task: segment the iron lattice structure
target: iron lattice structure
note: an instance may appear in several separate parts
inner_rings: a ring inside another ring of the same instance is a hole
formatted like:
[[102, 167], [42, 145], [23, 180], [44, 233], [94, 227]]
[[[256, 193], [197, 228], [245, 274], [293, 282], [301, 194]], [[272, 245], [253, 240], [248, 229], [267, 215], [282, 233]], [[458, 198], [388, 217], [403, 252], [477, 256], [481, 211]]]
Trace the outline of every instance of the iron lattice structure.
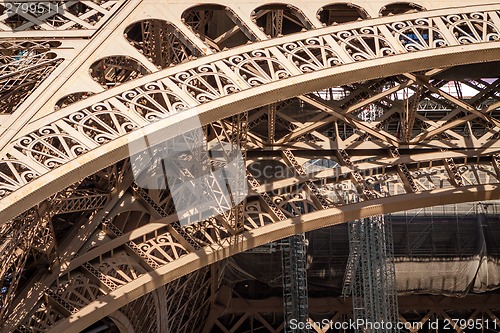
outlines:
[[377, 330], [381, 332], [399, 332], [397, 325], [399, 319], [398, 314], [396, 282], [392, 236], [392, 230], [389, 223], [385, 223], [383, 215], [349, 222], [350, 255], [346, 272], [346, 283], [352, 297], [353, 320], [363, 321], [363, 325], [357, 326], [357, 331], [361, 332], [372, 329], [373, 323], [387, 323]]
[[308, 321], [308, 303], [307, 282], [306, 259], [307, 261], [305, 237], [302, 233], [288, 238], [282, 243], [282, 259], [283, 281], [283, 308], [285, 327], [285, 332], [307, 332], [307, 329], [295, 329], [288, 324], [293, 320], [304, 323]]
[[[435, 205], [496, 199], [500, 194], [499, 93], [500, 5], [492, 1], [448, 3], [445, 8], [426, 0], [418, 4], [371, 2], [364, 7], [315, 1], [280, 4], [260, 2], [168, 3], [164, 6], [148, 0], [49, 1], [34, 8], [11, 2], [0, 3], [0, 240], [0, 328], [2, 332], [77, 332], [89, 329], [108, 329], [123, 332], [189, 332], [216, 322], [219, 308], [233, 298], [230, 290], [221, 285], [225, 258], [267, 243], [323, 227], [387, 213]], [[239, 147], [245, 159], [249, 193], [243, 204], [224, 203], [227, 212], [184, 227], [179, 223], [170, 190], [145, 189], [135, 184], [127, 146], [145, 137], [163, 133], [173, 137], [186, 131], [185, 122], [199, 121], [207, 146], [229, 144]], [[258, 311], [228, 323], [233, 327], [255, 317], [269, 329], [270, 324]], [[374, 118], [362, 118], [369, 111]], [[491, 319], [496, 315], [483, 309]]]

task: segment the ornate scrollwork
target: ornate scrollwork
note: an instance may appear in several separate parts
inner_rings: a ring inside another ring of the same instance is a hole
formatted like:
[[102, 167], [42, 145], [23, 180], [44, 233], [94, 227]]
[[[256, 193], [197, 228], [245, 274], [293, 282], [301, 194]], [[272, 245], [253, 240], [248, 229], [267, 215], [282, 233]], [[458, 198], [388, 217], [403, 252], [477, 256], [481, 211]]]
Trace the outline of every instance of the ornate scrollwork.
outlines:
[[500, 32], [493, 22], [489, 18], [489, 14], [485, 12], [473, 12], [475, 13], [448, 15], [443, 19], [447, 22], [450, 30], [460, 44], [465, 44], [496, 41], [500, 39]]
[[273, 219], [261, 206], [260, 201], [255, 201], [253, 202], [248, 202], [245, 206], [245, 212], [244, 214], [245, 218], [245, 222], [244, 222], [246, 230], [250, 230], [269, 224], [273, 224]]
[[90, 149], [88, 147], [77, 139], [63, 132], [54, 125], [50, 125], [41, 128], [39, 130], [21, 138], [17, 141], [16, 148], [41, 165], [50, 169], [57, 167], [67, 162], [72, 160]]
[[189, 225], [185, 227], [186, 233], [193, 239], [204, 246], [214, 244], [219, 244], [221, 240], [225, 239], [228, 235], [227, 230], [222, 226], [213, 218], [205, 220], [198, 223]]
[[207, 102], [215, 99], [221, 97], [240, 91], [238, 85], [217, 69], [217, 67], [213, 64], [207, 64], [188, 71], [178, 73], [170, 78], [175, 82], [187, 93], [193, 96], [201, 103]]
[[443, 47], [448, 45], [442, 34], [436, 26], [433, 23], [432, 19], [426, 18], [422, 18], [410, 21], [395, 22], [386, 26], [393, 32], [401, 45], [409, 52], [431, 48]]
[[137, 128], [138, 128], [138, 124], [136, 123], [127, 115], [114, 110], [108, 105], [103, 104], [92, 105], [93, 112], [86, 110], [79, 111], [71, 114], [65, 120], [83, 134], [93, 139], [96, 143], [101, 144], [108, 142]]
[[175, 241], [173, 237], [170, 234], [166, 233], [150, 240], [146, 242], [139, 244], [140, 249], [148, 256], [156, 262], [161, 265], [165, 264], [181, 257], [187, 253], [186, 249], [182, 245]]
[[118, 96], [118, 99], [122, 101], [133, 111], [143, 117], [147, 121], [152, 122], [169, 116], [189, 108], [189, 105], [177, 95], [167, 88], [160, 82], [152, 82], [140, 87], [127, 91]]
[[359, 61], [396, 54], [396, 52], [390, 42], [379, 32], [377, 27], [363, 27], [363, 28], [335, 33], [333, 36], [354, 61]]
[[[131, 83], [91, 98], [93, 104], [81, 102], [50, 116], [51, 125], [33, 128], [45, 118], [37, 118], [29, 125], [31, 133], [20, 133], [13, 147], [19, 151], [0, 162], [0, 198], [23, 186], [42, 173], [74, 159], [86, 151], [115, 139], [147, 124], [205, 103], [257, 86], [304, 73], [392, 54], [434, 49], [441, 46], [458, 44], [443, 27], [441, 16], [390, 23], [388, 18], [379, 26], [342, 31], [332, 28], [314, 37], [310, 31], [302, 38], [285, 37], [287, 42], [265, 41], [266, 48], [250, 52], [232, 51], [218, 58], [209, 58], [206, 65], [181, 65], [183, 71], [172, 69], [154, 75], [154, 80], [140, 79], [141, 85]], [[434, 165], [423, 157], [421, 163], [403, 156], [415, 172], [403, 172], [380, 155], [385, 148], [379, 147], [376, 155], [359, 156], [344, 163], [337, 173], [328, 173], [337, 163], [326, 159], [310, 170], [298, 163], [312, 157], [303, 155], [296, 161], [289, 161], [299, 176], [288, 179], [275, 179], [263, 186], [256, 180], [248, 179], [257, 192], [251, 192], [248, 204], [242, 207], [243, 228], [249, 231], [291, 217], [299, 216], [321, 209], [375, 199], [437, 188], [449, 188], [498, 182], [498, 167], [483, 164], [486, 158], [476, 159], [477, 165], [459, 159], [454, 173], [439, 163]], [[388, 142], [364, 129], [369, 128], [381, 135], [394, 134], [397, 128], [385, 126], [383, 115], [399, 118], [401, 106], [398, 99], [381, 95], [389, 89], [394, 95], [406, 87], [416, 97], [418, 88], [407, 79], [388, 82], [386, 78], [375, 85], [365, 81], [361, 90], [357, 83], [348, 86], [346, 96], [337, 99], [332, 91], [319, 93], [316, 100], [302, 94], [300, 102], [324, 104], [313, 109], [292, 104], [288, 110], [276, 103], [272, 115], [264, 108], [250, 111], [244, 126], [254, 131], [243, 135], [231, 126], [239, 122], [236, 117], [217, 120], [217, 128], [213, 123], [204, 128], [207, 142], [224, 134], [229, 142], [245, 136], [254, 135], [241, 146], [265, 147], [273, 144], [263, 122], [274, 122], [273, 137], [283, 139], [283, 143], [309, 150], [316, 141], [318, 149], [329, 148], [327, 157], [340, 146], [356, 142], [361, 147], [374, 147]], [[228, 213], [184, 227], [177, 223], [162, 226], [162, 232], [150, 231], [152, 216], [144, 214], [119, 218], [120, 228], [109, 225], [94, 233], [100, 238], [95, 251], [113, 235], [119, 238], [133, 228], [147, 226], [149, 233], [121, 243], [120, 248], [132, 251], [134, 260], [116, 250], [97, 255], [78, 268], [59, 279], [52, 289], [69, 307], [65, 309], [74, 314], [110, 290], [114, 290], [135, 280], [148, 269], [152, 271], [177, 260], [192, 251], [201, 251], [202, 247], [231, 242], [230, 235], [241, 236], [240, 224], [232, 224], [236, 219]], [[478, 32], [490, 31], [479, 39], [471, 30], [467, 31], [474, 39], [461, 35], [456, 38], [462, 43], [474, 43], [495, 40], [489, 27], [490, 13], [481, 17], [474, 14], [461, 14], [456, 17], [467, 17], [466, 24], [452, 18], [446, 29], [461, 29], [474, 19], [473, 29]], [[134, 190], [133, 197], [135, 204], [146, 204], [161, 217], [168, 217], [175, 212], [169, 193], [152, 193], [150, 199]], [[62, 316], [50, 308], [55, 302], [50, 301], [28, 315], [24, 329], [35, 327], [37, 320], [52, 324], [69, 314], [62, 308]], [[137, 331], [149, 331], [138, 328], [143, 320], [153, 316], [139, 316], [132, 310], [154, 302], [151, 294], [139, 301], [134, 301], [120, 310], [127, 314]], [[416, 123], [423, 131], [432, 128], [439, 120], [436, 112], [427, 120], [423, 115]], [[379, 111], [370, 109], [363, 102], [374, 104], [376, 99], [384, 111], [367, 121], [360, 113]], [[80, 206], [70, 212], [86, 210], [90, 214], [102, 208], [103, 204]], [[449, 124], [462, 119], [465, 111], [456, 110], [456, 116], [441, 124]], [[439, 97], [430, 90], [421, 93], [438, 105]], [[440, 107], [441, 113], [449, 114], [459, 107], [451, 103], [449, 107]], [[56, 210], [52, 199], [52, 213], [68, 216], [68, 210]], [[182, 304], [182, 299], [169, 289], [169, 305], [176, 296]], [[77, 252], [82, 253], [95, 244], [92, 240]], [[338, 127], [346, 124], [344, 128], [330, 133], [331, 123]], [[218, 207], [231, 208], [231, 202], [222, 202]], [[486, 133], [496, 131], [492, 121]], [[187, 180], [189, 168], [180, 169]], [[490, 86], [489, 82], [482, 82], [481, 91]], [[99, 287], [87, 282], [99, 279]], [[29, 167], [30, 158], [33, 162], [36, 172]], [[81, 191], [79, 195], [88, 197], [89, 192]], [[487, 117], [492, 110], [482, 108]], [[193, 156], [183, 155], [180, 159], [188, 160]], [[202, 275], [200, 285], [207, 284]], [[255, 158], [255, 149], [248, 157]], [[190, 141], [200, 141], [193, 135]], [[15, 160], [22, 153], [21, 162]], [[288, 139], [290, 132], [296, 136]], [[314, 127], [323, 121], [325, 125]], [[381, 167], [370, 166], [379, 163]]]
[[124, 253], [117, 253], [113, 257], [105, 259], [96, 265], [96, 269], [117, 285], [123, 285], [135, 279], [142, 273], [143, 269], [138, 267], [137, 263]]
[[15, 160], [9, 159], [0, 161], [0, 198], [14, 191], [18, 188], [26, 184], [33, 179], [39, 176], [38, 172], [37, 172], [24, 163]]
[[72, 305], [77, 308], [80, 308], [84, 306], [97, 299], [97, 297], [102, 295], [102, 292], [97, 285], [93, 284], [89, 278], [79, 272], [78, 274], [72, 275], [70, 279], [65, 282], [61, 282], [55, 292], [66, 302]]
[[273, 201], [283, 212], [287, 217], [291, 217], [309, 213], [317, 210], [314, 203], [310, 199], [306, 193], [302, 191], [303, 192], [285, 194], [275, 197]]
[[229, 57], [225, 61], [235, 72], [239, 77], [245, 81], [251, 86], [256, 86], [275, 81], [286, 78], [292, 75], [281, 63], [279, 60], [274, 57], [268, 49], [261, 50], [255, 50], [249, 53], [246, 53]]
[[320, 37], [314, 37], [302, 41], [292, 42], [283, 44], [279, 49], [283, 50], [288, 59], [302, 72], [310, 72], [339, 65], [343, 63], [335, 51]]
[[[69, 161], [89, 149], [84, 142], [94, 141], [98, 144], [103, 144], [138, 127], [193, 107], [248, 88], [278, 81], [295, 75], [339, 65], [349, 56], [353, 62], [396, 54], [396, 49], [400, 52], [413, 52], [452, 44], [488, 42], [498, 39], [498, 31], [494, 24], [495, 13], [474, 11], [470, 13], [441, 16], [424, 17], [384, 24], [384, 28], [374, 25], [343, 31], [338, 27], [330, 27], [316, 36], [294, 40], [290, 39], [251, 51], [240, 52], [235, 51], [221, 59], [227, 66], [217, 66], [221, 58], [216, 58], [202, 66], [198, 64], [190, 68], [183, 65], [182, 71], [174, 72], [170, 71], [164, 80], [156, 80], [132, 89], [116, 87], [117, 93], [111, 97], [70, 114], [63, 107], [59, 112], [63, 114], [59, 120], [55, 117], [50, 118], [53, 123], [62, 120], [77, 129], [85, 138], [74, 137], [67, 133], [60, 132], [56, 125], [48, 125], [39, 130], [25, 134], [12, 143], [13, 147], [48, 170]], [[295, 140], [316, 141], [318, 136], [313, 133], [296, 137]], [[141, 120], [123, 111], [123, 105], [146, 121], [141, 124], [136, 123]], [[452, 40], [439, 22], [444, 22], [449, 30], [457, 36], [457, 40]], [[5, 194], [15, 190], [16, 182], [7, 182]], [[287, 121], [279, 116], [275, 119], [286, 128], [291, 128]], [[341, 57], [335, 40], [346, 53]], [[112, 103], [117, 100], [123, 104], [121, 109]], [[394, 38], [388, 38], [386, 29], [394, 34]], [[299, 73], [291, 73], [291, 66], [295, 66]], [[430, 126], [424, 121], [420, 126]], [[233, 73], [226, 73], [228, 69]], [[234, 77], [240, 78], [244, 83]]]

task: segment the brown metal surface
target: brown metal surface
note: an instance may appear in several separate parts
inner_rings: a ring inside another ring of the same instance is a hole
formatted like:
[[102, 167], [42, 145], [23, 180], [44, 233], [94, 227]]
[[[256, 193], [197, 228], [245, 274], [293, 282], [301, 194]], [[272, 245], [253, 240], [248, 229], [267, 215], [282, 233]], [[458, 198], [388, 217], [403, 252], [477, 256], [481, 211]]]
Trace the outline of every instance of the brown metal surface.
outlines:
[[[422, 6], [371, 2], [365, 8], [332, 6], [320, 1], [300, 1], [286, 6], [258, 2], [232, 1], [219, 6], [206, 3], [159, 5], [151, 0], [60, 2], [8, 16], [7, 3], [0, 5], [4, 10], [0, 15], [0, 120], [0, 331], [5, 332], [78, 332], [97, 322], [124, 332], [191, 332], [211, 314], [212, 325], [218, 325], [215, 308], [220, 300], [218, 269], [209, 266], [233, 255], [288, 236], [359, 218], [421, 207], [500, 198], [499, 136], [500, 74], [493, 63], [500, 60], [500, 6], [492, 1], [461, 3], [459, 8], [440, 8], [437, 2], [423, 1]], [[209, 144], [228, 143], [240, 148], [245, 159], [249, 194], [244, 203], [233, 205], [227, 213], [187, 226], [180, 226], [170, 190], [146, 190], [134, 183], [127, 145], [160, 133], [163, 141], [180, 133], [183, 123], [199, 119]], [[462, 66], [480, 63], [491, 67], [487, 78], [466, 76]], [[255, 318], [272, 331], [280, 331], [258, 313]], [[248, 315], [238, 318], [232, 327], [249, 319]], [[349, 18], [339, 23], [339, 13], [347, 13]], [[445, 317], [439, 308], [432, 313]]]

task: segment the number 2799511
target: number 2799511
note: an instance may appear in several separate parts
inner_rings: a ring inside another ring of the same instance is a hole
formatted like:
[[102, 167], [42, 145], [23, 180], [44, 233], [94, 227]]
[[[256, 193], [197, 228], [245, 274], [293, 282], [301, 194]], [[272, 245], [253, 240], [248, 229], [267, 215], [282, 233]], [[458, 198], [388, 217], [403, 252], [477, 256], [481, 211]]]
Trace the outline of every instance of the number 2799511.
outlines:
[[26, 2], [5, 2], [3, 5], [7, 14], [11, 13], [12, 14], [19, 14], [24, 13], [36, 15], [42, 15], [50, 12], [59, 13], [60, 8], [55, 4], [48, 2], [35, 2], [30, 1]]

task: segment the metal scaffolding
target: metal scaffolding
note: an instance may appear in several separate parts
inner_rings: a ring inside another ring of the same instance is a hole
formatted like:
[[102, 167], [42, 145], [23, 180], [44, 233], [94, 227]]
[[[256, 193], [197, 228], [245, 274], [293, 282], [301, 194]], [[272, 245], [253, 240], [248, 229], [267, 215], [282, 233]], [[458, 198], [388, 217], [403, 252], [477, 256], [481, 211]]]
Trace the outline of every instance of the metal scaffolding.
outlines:
[[363, 325], [357, 327], [357, 332], [400, 332], [396, 327], [398, 315], [397, 297], [395, 279], [394, 259], [392, 239], [392, 232], [390, 223], [385, 223], [383, 215], [349, 222], [350, 253], [344, 281], [344, 296], [351, 292], [353, 305], [353, 317], [356, 322], [363, 321]]
[[[305, 323], [308, 319], [308, 301], [307, 282], [306, 259], [306, 242], [304, 234], [299, 234], [290, 237], [282, 241], [282, 257], [283, 279], [283, 290], [284, 312], [285, 332], [292, 332], [292, 330], [289, 326], [292, 319], [300, 323]], [[293, 332], [307, 332], [307, 329], [301, 328], [293, 330]]]

